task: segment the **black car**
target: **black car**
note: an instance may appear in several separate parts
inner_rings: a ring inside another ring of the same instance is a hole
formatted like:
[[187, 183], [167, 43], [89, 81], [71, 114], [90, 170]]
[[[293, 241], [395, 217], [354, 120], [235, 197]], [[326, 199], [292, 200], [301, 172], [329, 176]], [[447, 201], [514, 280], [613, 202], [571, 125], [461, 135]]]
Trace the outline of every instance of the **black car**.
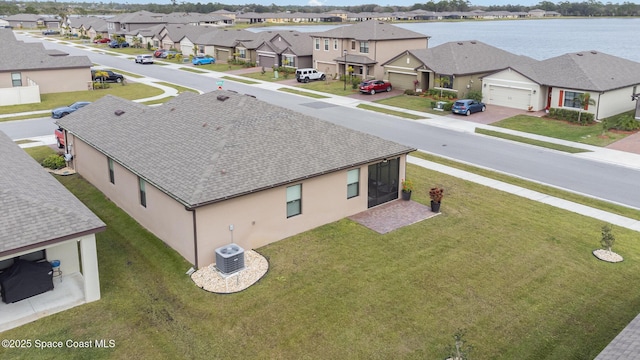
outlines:
[[[109, 82], [113, 82], [120, 83], [124, 80], [124, 76], [120, 74], [114, 72], [110, 70], [93, 70], [92, 68], [91, 73], [93, 82], [94, 81]], [[100, 73], [102, 74], [97, 74], [98, 71], [102, 72]]]
[[46, 30], [42, 31], [42, 35], [60, 35], [60, 31], [48, 29], [49, 30]]

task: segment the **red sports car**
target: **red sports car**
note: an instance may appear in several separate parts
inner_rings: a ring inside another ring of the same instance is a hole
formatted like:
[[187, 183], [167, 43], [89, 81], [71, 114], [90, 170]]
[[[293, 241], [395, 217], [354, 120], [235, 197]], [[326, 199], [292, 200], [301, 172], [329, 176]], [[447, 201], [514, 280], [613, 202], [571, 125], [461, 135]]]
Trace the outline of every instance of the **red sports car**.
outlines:
[[94, 40], [94, 43], [98, 44], [101, 43], [109, 43], [111, 40], [108, 38], [102, 38]]
[[361, 83], [359, 88], [360, 92], [365, 93], [374, 94], [377, 92], [387, 91], [388, 92], [392, 90], [392, 86], [390, 82], [386, 82], [382, 80], [368, 80], [370, 81], [365, 81]]

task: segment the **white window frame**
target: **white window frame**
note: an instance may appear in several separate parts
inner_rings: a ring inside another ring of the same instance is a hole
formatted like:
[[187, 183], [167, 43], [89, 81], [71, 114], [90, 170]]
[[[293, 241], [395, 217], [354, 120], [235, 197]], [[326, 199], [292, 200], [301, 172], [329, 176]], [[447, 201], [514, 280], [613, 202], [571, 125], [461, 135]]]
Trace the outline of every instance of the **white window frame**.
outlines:
[[298, 184], [296, 185], [290, 186], [286, 188], [286, 212], [287, 218], [289, 218], [302, 214], [302, 206], [301, 202], [302, 198], [302, 184]]
[[145, 180], [139, 177], [139, 195], [140, 205], [146, 208], [147, 206], [146, 188], [146, 184]]
[[317, 38], [315, 40], [315, 50], [320, 50], [320, 40], [321, 39]]
[[347, 172], [347, 199], [351, 199], [360, 195], [359, 187], [360, 181], [360, 168], [355, 168], [357, 169], [352, 169]]
[[22, 77], [20, 72], [13, 72], [12, 74], [11, 72], [12, 86], [15, 87], [19, 87], [23, 86], [22, 83]]
[[324, 51], [329, 51], [329, 39], [324, 39]]

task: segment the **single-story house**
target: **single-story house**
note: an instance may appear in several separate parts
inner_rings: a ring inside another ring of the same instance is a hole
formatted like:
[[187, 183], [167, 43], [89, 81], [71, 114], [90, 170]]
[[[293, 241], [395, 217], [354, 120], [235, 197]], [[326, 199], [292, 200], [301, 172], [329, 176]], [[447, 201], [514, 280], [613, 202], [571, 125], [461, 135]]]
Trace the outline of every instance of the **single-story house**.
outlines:
[[470, 91], [482, 91], [482, 77], [505, 67], [517, 64], [528, 64], [537, 61], [526, 56], [516, 55], [476, 40], [448, 42], [428, 49], [406, 50], [383, 64], [388, 79], [396, 89], [419, 89], [423, 91], [430, 89], [440, 89], [457, 93], [459, 98], [465, 98]]
[[64, 129], [73, 168], [137, 221], [197, 267], [215, 263], [215, 249], [233, 242], [246, 249], [254, 249], [398, 198], [401, 190], [400, 183], [405, 176], [406, 154], [415, 149], [261, 101], [251, 96], [221, 90], [200, 95], [185, 93], [160, 106], [150, 107], [109, 95], [56, 122]]
[[311, 67], [313, 62], [312, 55], [313, 51], [311, 38], [308, 34], [295, 31], [266, 31], [258, 33], [256, 39], [252, 41], [239, 41], [236, 47], [236, 53], [240, 54], [243, 49], [249, 52], [247, 61], [255, 62], [257, 66], [268, 68], [275, 66], [286, 66], [296, 68], [306, 68]]
[[16, 29], [33, 29], [37, 28], [58, 29], [60, 20], [56, 17], [39, 15], [35, 14], [28, 14], [24, 13], [22, 14], [18, 14], [7, 16], [2, 19], [10, 23], [8, 24]]
[[244, 42], [249, 42], [257, 38], [258, 34], [242, 29], [216, 29], [216, 30], [202, 34], [192, 42], [198, 47], [198, 52], [215, 57], [217, 62], [222, 63], [226, 63], [230, 60], [235, 59], [247, 62], [250, 61], [256, 61], [251, 59], [251, 53], [239, 43]]
[[17, 41], [11, 29], [0, 29], [0, 106], [7, 105], [34, 103], [40, 102], [40, 94], [88, 90], [87, 89], [91, 84], [91, 77], [90, 68], [92, 63], [87, 56], [70, 56], [53, 51], [46, 50], [42, 43], [28, 43]]
[[554, 108], [579, 109], [578, 95], [589, 92], [596, 105], [587, 105], [586, 111], [594, 114], [595, 119], [601, 119], [635, 109], [636, 104], [632, 97], [640, 87], [640, 63], [596, 51], [582, 51], [584, 52], [571, 53], [528, 64], [516, 64], [483, 77], [483, 99], [486, 103], [522, 109], [540, 110]]
[[[74, 297], [70, 294], [62, 293], [77, 279], [81, 293], [80, 304], [100, 300], [100, 288], [95, 234], [105, 229], [105, 224], [59, 182], [0, 130], [0, 157], [3, 161], [4, 170], [0, 174], [0, 273], [7, 271], [20, 259], [37, 262], [44, 266], [47, 262], [58, 260], [64, 281], [54, 280], [54, 290], [41, 295], [60, 298]], [[31, 320], [56, 311], [37, 301], [31, 306], [24, 306], [28, 299], [9, 304], [0, 303], [0, 329], [10, 328]], [[22, 293], [34, 285], [29, 283], [33, 278], [25, 278], [19, 285]], [[64, 300], [60, 305], [64, 307], [72, 306]], [[12, 289], [4, 289], [5, 293]]]

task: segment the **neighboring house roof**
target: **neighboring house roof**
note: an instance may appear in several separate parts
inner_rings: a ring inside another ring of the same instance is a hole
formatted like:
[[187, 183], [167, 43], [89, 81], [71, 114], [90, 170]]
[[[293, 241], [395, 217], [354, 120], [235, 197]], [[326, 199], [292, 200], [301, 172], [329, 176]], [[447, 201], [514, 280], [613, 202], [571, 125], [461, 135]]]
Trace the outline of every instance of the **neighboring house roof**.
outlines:
[[[456, 75], [480, 73], [493, 71], [515, 65], [520, 64], [527, 64], [536, 62], [536, 60], [528, 57], [511, 53], [476, 40], [469, 41], [457, 41], [445, 43], [432, 48], [411, 50], [407, 51], [423, 63], [425, 67], [439, 74]], [[390, 61], [397, 59], [396, 57]]]
[[17, 40], [10, 29], [0, 29], [0, 67], [0, 72], [8, 71], [29, 70], [40, 70], [89, 67], [93, 64], [87, 56], [59, 56], [60, 54], [49, 53], [41, 43], [25, 43]]
[[[193, 208], [328, 173], [408, 153], [412, 148], [340, 126], [258, 100], [253, 97], [226, 91], [216, 91], [199, 95], [184, 93], [159, 107], [150, 107], [109, 95], [58, 121], [59, 125], [189, 208]], [[116, 110], [125, 111], [119, 116], [115, 115]]]
[[530, 64], [513, 66], [512, 68], [533, 81], [545, 86], [561, 87], [580, 90], [598, 91], [603, 92], [640, 84], [640, 63], [596, 51], [585, 51], [574, 53], [570, 53]]
[[345, 39], [366, 40], [370, 41], [391, 40], [413, 39], [420, 38], [429, 39], [430, 36], [408, 30], [377, 20], [369, 20], [354, 25], [342, 26], [322, 32], [315, 33], [311, 36], [318, 37]]
[[91, 16], [85, 17], [69, 18], [66, 23], [72, 28], [78, 29], [82, 27], [87, 30], [91, 28], [98, 32], [107, 30], [107, 22], [102, 18]]
[[195, 39], [194, 43], [200, 45], [215, 45], [223, 47], [234, 47], [238, 41], [251, 41], [257, 37], [256, 33], [241, 29], [211, 29], [212, 31], [202, 34]]
[[32, 22], [36, 22], [40, 20], [48, 22], [54, 21], [58, 21], [55, 17], [39, 15], [35, 14], [28, 14], [24, 13], [22, 14], [17, 14], [8, 16], [4, 18], [5, 19], [3, 20], [16, 22], [17, 21]]
[[51, 244], [84, 235], [98, 232], [104, 230], [105, 224], [51, 175], [47, 172], [23, 150], [14, 143], [10, 138], [0, 131], [0, 154], [4, 160], [4, 169], [0, 174], [0, 258], [9, 255], [47, 244]]
[[[281, 32], [267, 31], [259, 32], [256, 39], [252, 41], [243, 43], [247, 49], [256, 49], [260, 47], [264, 44], [274, 52], [278, 54], [282, 54], [289, 48], [289, 52], [301, 56], [312, 55], [313, 51], [313, 44], [312, 39], [308, 34], [290, 30]], [[282, 37], [283, 43], [276, 40], [278, 37]]]
[[166, 38], [170, 39], [175, 43], [179, 42], [186, 37], [193, 42], [194, 40], [198, 38], [203, 34], [211, 32], [216, 30], [215, 28], [195, 26], [189, 25], [182, 25], [170, 24], [166, 26], [167, 31], [166, 35], [162, 37], [162, 41]]

